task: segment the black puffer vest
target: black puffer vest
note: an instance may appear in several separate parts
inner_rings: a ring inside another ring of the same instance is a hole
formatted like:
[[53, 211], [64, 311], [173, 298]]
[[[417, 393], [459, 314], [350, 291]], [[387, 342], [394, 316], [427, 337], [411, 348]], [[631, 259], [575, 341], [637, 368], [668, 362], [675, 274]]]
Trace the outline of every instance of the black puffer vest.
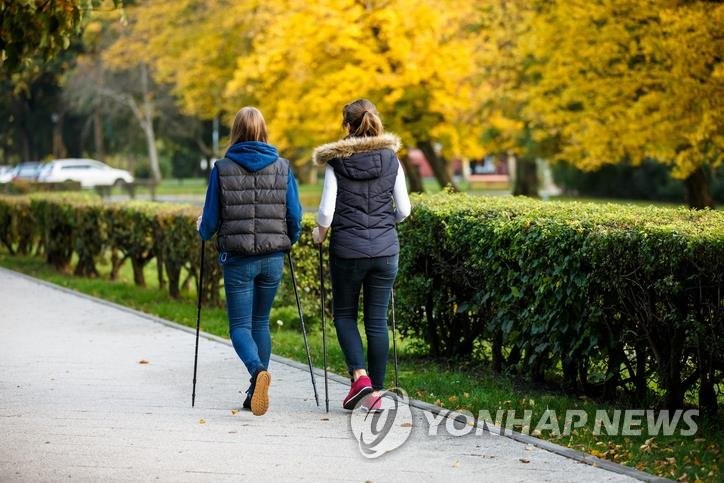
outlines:
[[266, 254], [291, 249], [291, 243], [287, 233], [286, 212], [286, 198], [289, 164], [287, 160], [280, 158], [260, 171], [250, 172], [231, 160], [226, 158], [216, 162], [219, 178], [221, 202], [221, 222], [217, 238], [218, 251], [248, 256]]
[[348, 157], [331, 159], [328, 164], [334, 168], [338, 186], [330, 247], [331, 253], [340, 258], [368, 258], [397, 255], [399, 251], [399, 243], [396, 229], [393, 193], [399, 163], [394, 150], [387, 148], [355, 153]]

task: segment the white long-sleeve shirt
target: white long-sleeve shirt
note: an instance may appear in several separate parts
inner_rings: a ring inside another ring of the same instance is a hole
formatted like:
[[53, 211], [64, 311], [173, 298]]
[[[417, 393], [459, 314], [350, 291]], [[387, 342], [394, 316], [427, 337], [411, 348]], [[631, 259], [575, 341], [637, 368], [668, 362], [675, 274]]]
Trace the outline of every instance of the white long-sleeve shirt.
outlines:
[[[318, 225], [325, 228], [331, 226], [336, 206], [337, 190], [337, 179], [334, 170], [331, 166], [327, 165], [325, 171], [325, 176], [322, 197], [316, 219]], [[396, 210], [395, 211], [396, 222], [399, 223], [411, 214], [411, 205], [407, 189], [404, 171], [399, 163], [393, 193], [393, 198]]]

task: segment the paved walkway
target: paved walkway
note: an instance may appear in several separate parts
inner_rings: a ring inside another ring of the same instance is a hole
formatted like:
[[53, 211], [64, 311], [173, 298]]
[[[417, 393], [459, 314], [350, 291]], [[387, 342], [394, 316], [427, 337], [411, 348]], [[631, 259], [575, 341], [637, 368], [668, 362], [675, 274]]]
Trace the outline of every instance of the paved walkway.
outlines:
[[600, 469], [503, 437], [484, 436], [454, 437], [447, 436], [427, 437], [425, 421], [419, 410], [413, 409], [413, 431], [404, 446], [373, 461], [363, 458], [350, 431], [349, 415], [338, 406], [346, 390], [344, 384], [330, 381], [331, 410], [328, 416], [314, 405], [308, 374], [278, 358], [272, 362], [271, 410], [262, 418], [240, 409], [245, 375], [230, 345], [201, 338], [196, 408], [190, 407], [194, 335], [93, 300], [64, 292], [0, 269], [0, 481], [75, 480], [217, 480], [462, 481], [634, 481], [627, 477]]

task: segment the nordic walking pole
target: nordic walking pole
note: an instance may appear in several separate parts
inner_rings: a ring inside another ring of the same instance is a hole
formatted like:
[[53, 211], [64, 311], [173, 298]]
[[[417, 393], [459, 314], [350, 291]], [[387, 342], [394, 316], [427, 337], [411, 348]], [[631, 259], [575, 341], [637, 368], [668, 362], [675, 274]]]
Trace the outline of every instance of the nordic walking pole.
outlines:
[[196, 336], [193, 379], [192, 400], [192, 407], [194, 407], [195, 401], [195, 392], [197, 371], [198, 353], [200, 326], [201, 302], [202, 298], [203, 281], [205, 246], [205, 241], [202, 239], [201, 245], [200, 268], [197, 291], [198, 297], [197, 312]]
[[395, 312], [395, 308], [394, 287], [391, 290], [391, 321], [392, 325], [393, 347], [394, 366], [395, 378], [395, 387], [399, 389], [398, 365], [398, 361], [396, 339], [396, 327]]
[[325, 407], [327, 414], [329, 411], [328, 380], [327, 361], [326, 325], [325, 318], [325, 294], [324, 283], [323, 260], [323, 248], [321, 242], [318, 247], [319, 251], [319, 266], [320, 288], [321, 310], [321, 317], [323, 341], [323, 353], [324, 375], [325, 397]]
[[312, 361], [307, 336], [298, 290], [292, 259], [290, 251], [287, 255], [288, 259], [293, 286], [302, 330], [304, 343], [307, 356], [308, 363], [316, 404], [319, 407], [319, 400], [314, 373], [313, 372]]

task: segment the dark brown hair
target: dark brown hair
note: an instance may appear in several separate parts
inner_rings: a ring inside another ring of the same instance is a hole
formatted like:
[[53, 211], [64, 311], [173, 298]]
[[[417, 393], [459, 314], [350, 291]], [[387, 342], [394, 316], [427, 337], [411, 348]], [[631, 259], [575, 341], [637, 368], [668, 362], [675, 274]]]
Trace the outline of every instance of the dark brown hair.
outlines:
[[230, 146], [242, 141], [258, 141], [267, 143], [268, 139], [266, 123], [261, 112], [256, 107], [247, 106], [238, 111], [235, 117], [232, 127], [230, 137]]
[[350, 137], [358, 137], [377, 136], [383, 133], [383, 126], [375, 105], [367, 99], [358, 99], [344, 106], [343, 111], [343, 127], [348, 130]]

